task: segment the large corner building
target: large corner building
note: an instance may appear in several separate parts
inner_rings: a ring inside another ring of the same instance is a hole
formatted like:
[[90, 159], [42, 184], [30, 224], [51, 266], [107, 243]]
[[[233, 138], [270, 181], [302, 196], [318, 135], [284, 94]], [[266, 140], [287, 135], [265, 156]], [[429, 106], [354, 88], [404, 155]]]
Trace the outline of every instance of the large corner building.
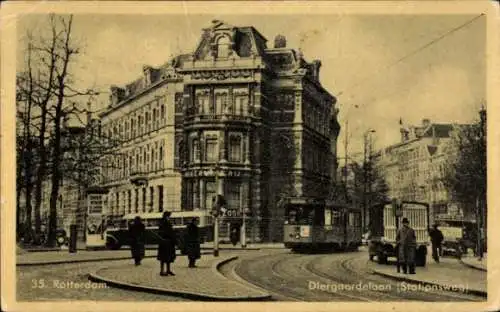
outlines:
[[283, 210], [279, 204], [281, 198], [287, 196], [319, 199], [328, 197], [336, 172], [336, 142], [340, 127], [337, 121], [336, 98], [321, 86], [319, 79], [321, 61], [307, 62], [299, 52], [287, 47], [285, 37], [278, 35], [275, 39], [273, 48], [268, 48], [266, 38], [253, 27], [235, 27], [213, 20], [212, 27], [203, 30], [200, 42], [192, 53], [179, 55], [158, 68], [144, 66], [142, 77], [123, 87], [112, 86], [109, 108], [100, 116], [104, 135], [113, 140], [119, 139], [121, 145], [102, 160], [103, 186], [109, 189], [106, 202], [107, 215], [117, 217], [130, 212], [197, 210], [211, 210], [213, 197], [219, 192], [223, 193], [232, 216], [221, 221], [221, 237], [227, 236], [231, 223], [241, 222], [241, 214], [246, 213], [247, 237], [253, 241], [282, 241]]

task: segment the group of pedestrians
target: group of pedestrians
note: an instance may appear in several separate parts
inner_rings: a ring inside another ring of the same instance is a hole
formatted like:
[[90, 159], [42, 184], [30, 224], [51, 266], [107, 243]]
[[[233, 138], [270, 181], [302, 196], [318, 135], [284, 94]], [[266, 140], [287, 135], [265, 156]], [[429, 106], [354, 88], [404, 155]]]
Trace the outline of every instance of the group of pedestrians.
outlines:
[[[403, 226], [397, 231], [396, 241], [398, 253], [397, 254], [397, 272], [399, 273], [402, 269], [404, 274], [416, 274], [415, 269], [415, 260], [417, 243], [414, 229], [409, 226], [409, 221], [407, 218], [403, 218], [402, 222]], [[438, 224], [434, 224], [432, 229], [428, 230], [431, 242], [432, 256], [435, 262], [439, 263], [439, 257], [441, 253], [444, 237], [442, 233], [438, 228]]]
[[[177, 239], [176, 234], [170, 221], [171, 212], [164, 212], [159, 226], [158, 235], [159, 242], [158, 247], [157, 259], [160, 263], [160, 276], [174, 276], [171, 266], [176, 258], [176, 253]], [[140, 265], [145, 255], [145, 237], [146, 233], [145, 226], [138, 215], [134, 220], [133, 224], [129, 228], [130, 245], [132, 256], [136, 265]], [[188, 267], [192, 268], [196, 268], [196, 260], [201, 257], [199, 234], [197, 223], [197, 219], [193, 218], [187, 226], [184, 236], [184, 247], [189, 260]]]

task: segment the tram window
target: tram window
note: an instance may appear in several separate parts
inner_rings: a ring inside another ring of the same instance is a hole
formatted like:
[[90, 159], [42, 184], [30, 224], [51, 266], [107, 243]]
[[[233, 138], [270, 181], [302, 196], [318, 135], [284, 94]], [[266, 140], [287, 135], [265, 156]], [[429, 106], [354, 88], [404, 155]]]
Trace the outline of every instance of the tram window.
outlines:
[[318, 208], [317, 207], [315, 211], [314, 212], [314, 225], [323, 225], [325, 224], [324, 220], [325, 222], [324, 208], [322, 207]]
[[151, 220], [147, 220], [147, 226], [150, 227], [154, 227], [159, 226], [160, 222], [160, 219], [149, 219]]
[[332, 223], [332, 211], [329, 209], [325, 209], [325, 225], [331, 225]]
[[313, 214], [314, 210], [311, 208], [298, 207], [300, 208], [290, 208], [288, 211], [288, 220], [289, 224], [296, 224], [301, 225], [312, 224], [313, 218]]
[[182, 218], [171, 218], [171, 222], [173, 226], [183, 225], [182, 224], [182, 220], [183, 222]]
[[341, 222], [342, 218], [341, 213], [338, 211], [333, 211], [332, 216], [332, 225], [337, 226], [339, 226], [343, 223]]
[[184, 225], [188, 225], [191, 221], [193, 218], [196, 219], [198, 225], [199, 223], [199, 217], [191, 217], [189, 218], [183, 218], [183, 223]]

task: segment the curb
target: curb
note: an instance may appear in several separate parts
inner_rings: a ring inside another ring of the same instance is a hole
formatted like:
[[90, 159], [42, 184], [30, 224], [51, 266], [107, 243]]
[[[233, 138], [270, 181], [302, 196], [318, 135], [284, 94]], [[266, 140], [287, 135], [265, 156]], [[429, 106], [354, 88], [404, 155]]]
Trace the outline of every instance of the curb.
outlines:
[[[124, 256], [122, 257], [112, 257], [104, 258], [86, 259], [64, 260], [53, 261], [41, 262], [37, 262], [29, 263], [31, 262], [23, 263], [16, 263], [16, 267], [42, 266], [47, 265], [69, 264], [76, 263], [91, 262], [108, 261], [112, 261], [125, 260], [132, 259], [131, 256]], [[155, 258], [158, 256], [156, 255], [151, 255], [149, 256], [145, 256], [144, 259], [147, 258]], [[212, 253], [202, 252], [202, 254], [210, 254]], [[178, 257], [182, 256], [186, 256], [184, 255], [177, 255]]]
[[[380, 276], [395, 280], [402, 281], [410, 283], [419, 283], [424, 285], [427, 286], [427, 285], [432, 286], [442, 286], [444, 285], [438, 283], [430, 282], [404, 277], [395, 276], [391, 274], [386, 273], [375, 270], [372, 270], [372, 273]], [[479, 290], [473, 289], [467, 289], [466, 293], [482, 297], [487, 298], [487, 292]], [[456, 292], [461, 292], [460, 290], [456, 290], [450, 289], [447, 291]]]
[[[164, 295], [169, 295], [192, 300], [203, 301], [265, 301], [269, 300], [270, 296], [256, 296], [234, 297], [228, 297], [218, 296], [201, 293], [181, 291], [163, 288], [147, 286], [137, 285], [105, 278], [94, 273], [88, 273], [88, 280], [95, 282], [105, 283], [109, 286], [121, 289]], [[222, 265], [238, 258], [233, 256], [223, 260], [213, 265], [212, 264], [212, 269], [216, 269]]]
[[458, 261], [465, 266], [473, 269], [485, 272], [487, 272], [487, 269], [481, 267], [468, 263], [465, 262], [461, 259]]

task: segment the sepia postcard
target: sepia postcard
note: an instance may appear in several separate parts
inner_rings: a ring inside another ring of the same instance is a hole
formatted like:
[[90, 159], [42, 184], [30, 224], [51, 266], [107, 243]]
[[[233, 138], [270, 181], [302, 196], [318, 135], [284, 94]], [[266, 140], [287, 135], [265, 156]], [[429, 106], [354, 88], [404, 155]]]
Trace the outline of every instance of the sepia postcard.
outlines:
[[498, 102], [499, 6], [495, 1], [352, 1], [123, 1], [52, 1], [8, 2], [1, 6], [1, 287], [2, 310], [9, 311], [182, 311], [186, 310], [381, 311], [492, 311], [500, 309], [498, 237], [499, 201], [496, 196], [499, 152]]

